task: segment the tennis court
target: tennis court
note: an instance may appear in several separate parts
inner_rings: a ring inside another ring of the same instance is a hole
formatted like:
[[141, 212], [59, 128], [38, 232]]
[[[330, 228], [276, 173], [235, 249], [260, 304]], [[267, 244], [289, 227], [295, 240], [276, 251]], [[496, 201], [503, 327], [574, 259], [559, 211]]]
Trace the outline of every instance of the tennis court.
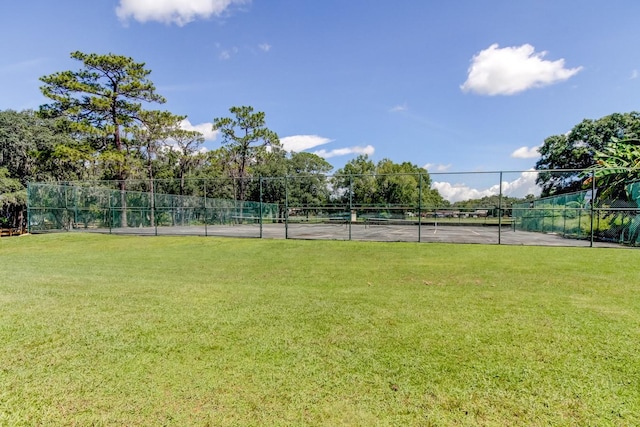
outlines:
[[[378, 224], [374, 225], [361, 223], [338, 222], [334, 223], [275, 223], [195, 226], [153, 227], [105, 228], [76, 228], [74, 232], [94, 232], [116, 234], [149, 235], [190, 235], [228, 237], [321, 240], [347, 240], [393, 242], [456, 243], [475, 244], [495, 244], [541, 246], [560, 246], [587, 247], [591, 246], [590, 240], [579, 240], [563, 237], [557, 234], [520, 231], [507, 226], [440, 225], [434, 223], [419, 225]], [[614, 243], [593, 241], [593, 247], [622, 247]]]

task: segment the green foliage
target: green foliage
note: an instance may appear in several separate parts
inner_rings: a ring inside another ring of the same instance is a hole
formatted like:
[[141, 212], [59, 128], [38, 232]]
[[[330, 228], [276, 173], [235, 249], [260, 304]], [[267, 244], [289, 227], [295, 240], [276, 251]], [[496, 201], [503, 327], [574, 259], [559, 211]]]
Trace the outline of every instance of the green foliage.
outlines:
[[18, 228], [23, 226], [22, 222], [24, 217], [23, 213], [26, 205], [27, 195], [26, 190], [19, 180], [10, 177], [7, 169], [0, 166], [0, 226], [14, 228]]
[[111, 54], [106, 55], [87, 54], [78, 51], [71, 53], [71, 58], [82, 62], [83, 68], [77, 71], [64, 71], [41, 77], [41, 81], [46, 84], [40, 88], [44, 95], [55, 102], [42, 107], [43, 113], [51, 113], [55, 116], [67, 116], [78, 130], [92, 132], [111, 134], [117, 131], [116, 127], [130, 125], [142, 108], [142, 102], [166, 102], [163, 97], [155, 93], [155, 87], [148, 77], [151, 71], [144, 68], [145, 63], [136, 63], [132, 58]]
[[333, 179], [334, 197], [344, 201], [350, 201], [353, 206], [394, 205], [417, 209], [419, 205], [426, 207], [446, 206], [448, 204], [436, 190], [430, 189], [431, 182], [429, 174], [425, 169], [408, 162], [397, 164], [388, 159], [383, 159], [376, 164], [371, 161], [367, 155], [361, 155], [346, 164], [343, 168], [337, 171]]
[[585, 185], [591, 185], [592, 174], [596, 181], [596, 186], [600, 191], [600, 197], [603, 199], [626, 199], [628, 195], [626, 193], [626, 186], [632, 182], [640, 180], [640, 140], [634, 139], [620, 140], [615, 137], [600, 151], [595, 154], [596, 164], [582, 175], [585, 179]]
[[534, 200], [532, 195], [528, 198], [516, 198], [507, 196], [491, 195], [492, 196], [487, 196], [477, 199], [471, 199], [463, 201], [454, 202], [451, 207], [464, 211], [474, 211], [477, 209], [487, 209], [491, 210], [491, 216], [498, 216], [498, 209], [503, 208], [503, 214], [511, 215], [511, 207], [515, 204], [521, 203], [528, 200]]
[[251, 169], [256, 176], [267, 179], [250, 181], [249, 192], [251, 200], [263, 200], [273, 203], [279, 203], [281, 208], [280, 217], [284, 217], [284, 209], [287, 204], [291, 207], [310, 207], [328, 204], [330, 194], [326, 174], [331, 171], [332, 167], [324, 158], [311, 153], [303, 152], [299, 153], [293, 152], [287, 153], [283, 150], [275, 148], [264, 153], [259, 163]]
[[301, 153], [291, 153], [287, 166], [288, 184], [288, 195], [290, 203], [299, 205], [316, 206], [327, 203], [330, 195], [326, 174], [330, 172], [333, 167], [323, 158], [311, 153], [299, 152]]
[[[70, 130], [91, 144], [96, 153], [94, 157], [106, 179], [117, 179], [123, 192], [126, 188], [126, 179], [132, 176], [139, 175], [143, 167], [139, 151], [133, 150], [129, 143], [122, 135], [125, 129], [139, 121], [143, 103], [164, 103], [165, 99], [155, 92], [155, 87], [148, 77], [151, 71], [144, 68], [145, 64], [135, 62], [132, 58], [113, 54], [101, 55], [83, 53], [75, 50], [70, 57], [81, 62], [83, 67], [77, 71], [63, 71], [39, 78], [45, 84], [40, 88], [43, 94], [54, 102], [40, 107], [40, 114], [45, 117], [61, 118], [68, 126]], [[122, 217], [122, 225], [126, 227], [127, 219], [124, 211]]]
[[6, 168], [10, 177], [18, 179], [24, 186], [29, 181], [44, 181], [53, 180], [76, 179], [81, 176], [84, 166], [84, 162], [89, 156], [83, 145], [76, 142], [62, 129], [58, 128], [53, 120], [42, 118], [30, 111], [17, 112], [12, 110], [0, 111], [0, 167]]
[[333, 186], [336, 197], [345, 201], [349, 201], [354, 205], [373, 205], [376, 201], [375, 197], [376, 193], [375, 165], [371, 159], [366, 155], [360, 155], [345, 164], [345, 166], [337, 171], [333, 179]]
[[250, 168], [258, 163], [263, 156], [268, 147], [280, 147], [280, 142], [277, 134], [266, 127], [264, 112], [254, 112], [253, 107], [247, 106], [240, 107], [231, 107], [229, 111], [235, 117], [227, 117], [215, 118], [213, 124], [213, 130], [219, 131], [222, 136], [222, 143], [226, 153], [225, 161], [228, 162], [227, 169], [232, 177], [239, 179], [238, 200], [245, 200], [248, 184], [247, 179], [251, 176]]
[[640, 112], [631, 112], [622, 114], [618, 113], [612, 114], [596, 120], [586, 119], [577, 125], [566, 135], [557, 135], [547, 138], [539, 150], [541, 157], [536, 164], [536, 169], [541, 171], [536, 181], [542, 188], [542, 196], [572, 192], [582, 189], [584, 181], [580, 175], [580, 171], [564, 172], [552, 171], [558, 169], [588, 169], [596, 164], [596, 153], [602, 152], [609, 143], [617, 139], [632, 139], [640, 137]]
[[110, 177], [122, 180], [129, 175], [133, 163], [129, 162], [126, 144], [122, 137], [123, 128], [132, 126], [140, 117], [143, 102], [148, 103], [154, 102], [161, 103], [166, 102], [163, 97], [155, 93], [155, 87], [148, 77], [151, 71], [144, 68], [145, 63], [137, 63], [132, 58], [111, 54], [106, 55], [88, 54], [76, 51], [70, 57], [83, 63], [79, 71], [63, 71], [39, 78], [44, 84], [41, 88], [42, 94], [54, 102], [40, 107], [40, 114], [45, 117], [63, 118], [71, 131], [85, 138], [99, 154], [113, 149], [126, 155], [120, 158], [108, 156], [109, 161], [119, 161], [114, 171], [110, 166], [104, 170], [115, 173]]

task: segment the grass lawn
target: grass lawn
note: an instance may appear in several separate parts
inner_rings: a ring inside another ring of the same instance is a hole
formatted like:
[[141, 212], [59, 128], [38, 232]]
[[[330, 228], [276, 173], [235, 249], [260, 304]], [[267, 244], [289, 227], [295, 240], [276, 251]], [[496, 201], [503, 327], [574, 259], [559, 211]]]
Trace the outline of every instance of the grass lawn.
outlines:
[[193, 237], [131, 237], [66, 233], [0, 239], [0, 426], [23, 426], [276, 425], [421, 425], [546, 426], [551, 425], [640, 426], [640, 251], [636, 249], [605, 249], [390, 243], [232, 239]]

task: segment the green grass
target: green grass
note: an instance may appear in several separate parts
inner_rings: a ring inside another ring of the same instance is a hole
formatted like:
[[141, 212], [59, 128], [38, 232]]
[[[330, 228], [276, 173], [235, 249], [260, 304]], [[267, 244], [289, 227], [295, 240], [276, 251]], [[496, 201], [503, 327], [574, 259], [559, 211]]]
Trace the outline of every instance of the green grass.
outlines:
[[237, 239], [190, 237], [129, 237], [100, 235], [54, 234], [0, 239], [0, 426], [99, 425], [244, 425], [425, 425], [541, 426], [556, 425], [632, 426], [640, 424], [640, 307], [638, 269], [640, 250]]

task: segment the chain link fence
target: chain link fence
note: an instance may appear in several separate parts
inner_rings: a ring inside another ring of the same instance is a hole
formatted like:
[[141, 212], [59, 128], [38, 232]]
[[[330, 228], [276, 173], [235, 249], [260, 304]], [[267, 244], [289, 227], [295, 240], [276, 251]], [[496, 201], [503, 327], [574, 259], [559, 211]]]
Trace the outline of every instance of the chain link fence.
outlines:
[[598, 198], [595, 189], [542, 198], [514, 205], [512, 209], [514, 229], [525, 231], [560, 235], [565, 238], [594, 240], [602, 242], [610, 242], [635, 246], [640, 245], [640, 212], [638, 205], [640, 198], [640, 182], [626, 184], [625, 191], [627, 195], [624, 199]]
[[[201, 234], [209, 226], [221, 225], [254, 224], [276, 220], [278, 213], [278, 204], [209, 197], [206, 190], [200, 195], [181, 195], [160, 193], [156, 191], [140, 191], [116, 189], [120, 184], [113, 182], [94, 182], [89, 183], [33, 183], [28, 185], [28, 219], [30, 232], [63, 231], [82, 231], [115, 232], [133, 234], [173, 234], [181, 228], [186, 230], [193, 228], [192, 234]], [[125, 188], [138, 187], [139, 183], [127, 182]], [[154, 187], [161, 190], [166, 182], [158, 181]]]
[[[510, 172], [405, 174], [316, 175], [238, 179], [143, 180], [122, 182], [107, 181], [56, 183], [31, 183], [28, 188], [28, 224], [30, 232], [71, 231], [158, 235], [169, 234], [308, 239], [438, 242], [580, 246], [597, 246], [601, 243], [639, 245], [640, 218], [639, 213], [640, 183], [627, 183], [624, 197], [600, 199], [598, 191], [586, 190], [544, 198], [534, 197], [540, 190], [536, 184], [537, 171]], [[562, 171], [572, 180], [576, 171]]]

